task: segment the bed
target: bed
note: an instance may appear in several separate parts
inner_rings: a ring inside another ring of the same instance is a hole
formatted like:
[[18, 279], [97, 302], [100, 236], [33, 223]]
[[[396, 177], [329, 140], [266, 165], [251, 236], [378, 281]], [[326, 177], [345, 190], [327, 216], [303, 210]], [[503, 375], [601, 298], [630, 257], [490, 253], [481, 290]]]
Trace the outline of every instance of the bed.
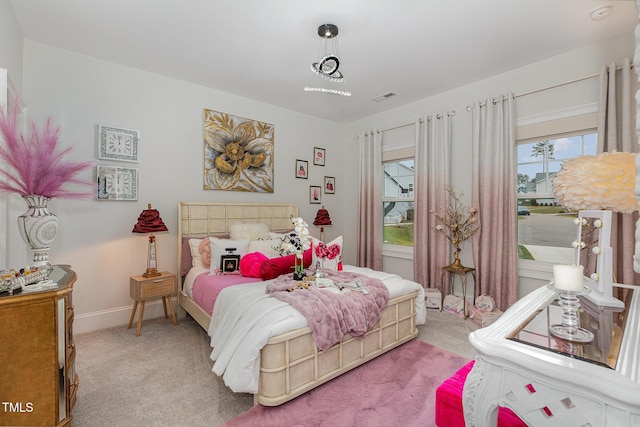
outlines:
[[[289, 312], [287, 316], [293, 319], [279, 322], [277, 327], [268, 328], [268, 334], [255, 350], [242, 343], [229, 359], [233, 362], [244, 363], [239, 361], [244, 357], [255, 363], [255, 367], [240, 367], [240, 371], [255, 383], [244, 388], [243, 378], [235, 382], [236, 372], [228, 368], [223, 377], [227, 385], [234, 391], [253, 393], [255, 405], [276, 406], [294, 398], [416, 337], [418, 333], [416, 325], [425, 322], [424, 291], [420, 285], [391, 274], [345, 265], [344, 270], [377, 277], [394, 287], [377, 323], [359, 339], [346, 334], [342, 341], [323, 351], [318, 349], [306, 321]], [[292, 204], [269, 204], [198, 202], [179, 202], [178, 207], [179, 227], [178, 250], [178, 270], [181, 276], [181, 286], [178, 295], [179, 309], [186, 311], [211, 337], [213, 324], [211, 315], [193, 300], [192, 291], [184, 286], [194, 274], [190, 269], [189, 239], [202, 239], [208, 237], [229, 237], [230, 227], [236, 223], [265, 223], [272, 232], [286, 232], [292, 230], [291, 217], [299, 216], [297, 206]], [[241, 287], [251, 290], [257, 298], [264, 293], [264, 281], [250, 283], [234, 286], [220, 293], [219, 298], [232, 298], [233, 291]], [[296, 311], [291, 306], [286, 309]], [[252, 351], [258, 354], [251, 356]]]

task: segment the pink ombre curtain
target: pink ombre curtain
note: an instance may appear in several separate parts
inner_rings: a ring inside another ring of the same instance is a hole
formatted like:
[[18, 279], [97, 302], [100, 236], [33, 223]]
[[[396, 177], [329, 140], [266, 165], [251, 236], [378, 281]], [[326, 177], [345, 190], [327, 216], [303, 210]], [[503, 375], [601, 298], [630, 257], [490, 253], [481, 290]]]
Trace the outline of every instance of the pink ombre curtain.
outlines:
[[[602, 67], [600, 73], [598, 133], [597, 153], [618, 151], [625, 152], [637, 152], [637, 145], [634, 140], [634, 123], [632, 119], [635, 115], [631, 78], [632, 72], [630, 59], [626, 58], [618, 71], [615, 63]], [[619, 283], [640, 285], [640, 275], [634, 272], [633, 265], [633, 258], [635, 247], [635, 224], [638, 219], [638, 212], [631, 214], [623, 214], [614, 212], [612, 216], [612, 225], [611, 244], [613, 252], [613, 269], [615, 281]]]
[[477, 207], [480, 230], [472, 239], [474, 263], [476, 270], [476, 295], [485, 294], [494, 298], [499, 309], [504, 311], [518, 299], [517, 237], [516, 186], [515, 107], [514, 95], [510, 92], [506, 97], [491, 98], [482, 103], [475, 102], [472, 109], [472, 206]]
[[381, 133], [372, 131], [360, 133], [359, 140], [360, 149], [359, 170], [358, 227], [357, 232], [358, 243], [357, 250], [357, 258], [358, 266], [370, 268], [376, 270], [382, 270], [382, 174], [381, 170], [382, 166]]
[[440, 282], [441, 268], [450, 264], [451, 245], [443, 233], [439, 233], [434, 230], [436, 219], [431, 211], [441, 211], [449, 205], [450, 167], [451, 127], [451, 113], [426, 116], [415, 122], [416, 138], [414, 178], [415, 183], [414, 202], [414, 243], [414, 280], [427, 288], [439, 288]]

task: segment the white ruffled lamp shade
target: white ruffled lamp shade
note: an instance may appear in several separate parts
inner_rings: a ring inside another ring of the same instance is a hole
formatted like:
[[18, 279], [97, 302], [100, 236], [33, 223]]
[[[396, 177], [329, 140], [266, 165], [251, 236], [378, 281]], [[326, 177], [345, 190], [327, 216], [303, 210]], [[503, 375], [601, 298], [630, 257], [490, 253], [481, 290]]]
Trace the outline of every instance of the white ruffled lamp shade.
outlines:
[[635, 197], [634, 191], [636, 175], [635, 159], [637, 153], [619, 152], [612, 152], [577, 157], [564, 162], [561, 169], [557, 174], [553, 182], [553, 189], [555, 197], [562, 206], [571, 211], [588, 210], [609, 210], [621, 213], [630, 213], [639, 210], [639, 204]]

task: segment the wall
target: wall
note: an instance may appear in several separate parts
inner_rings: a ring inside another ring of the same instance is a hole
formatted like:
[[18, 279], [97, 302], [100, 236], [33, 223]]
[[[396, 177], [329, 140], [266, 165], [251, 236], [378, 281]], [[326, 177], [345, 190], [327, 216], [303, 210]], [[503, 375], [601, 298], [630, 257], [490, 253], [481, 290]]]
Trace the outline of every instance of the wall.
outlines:
[[14, 86], [18, 89], [22, 89], [22, 75], [23, 65], [22, 61], [23, 51], [23, 37], [17, 23], [14, 12], [9, 0], [0, 0], [0, 67], [8, 70], [10, 77]]
[[[139, 200], [135, 202], [53, 199], [49, 209], [59, 217], [60, 229], [50, 253], [51, 263], [70, 263], [80, 277], [74, 290], [75, 326], [77, 333], [128, 323], [132, 302], [129, 295], [129, 276], [140, 274], [146, 269], [147, 238], [130, 233], [138, 215], [150, 203], [158, 210], [171, 232], [157, 236], [159, 269], [177, 272], [177, 205], [178, 201], [289, 202], [298, 203], [301, 215], [311, 223], [319, 206], [309, 204], [309, 185], [322, 185], [324, 175], [336, 177], [337, 194], [324, 196], [324, 202], [336, 226], [325, 229], [326, 238], [331, 239], [339, 234], [347, 216], [339, 207], [346, 203], [348, 186], [343, 171], [347, 168], [338, 152], [345, 126], [284, 109], [150, 73], [61, 50], [27, 40], [24, 44], [24, 99], [36, 121], [49, 114], [61, 125], [63, 145], [74, 144], [73, 158], [77, 160], [96, 159], [96, 125], [100, 124], [139, 130], [141, 136], [139, 164], [100, 161], [100, 164], [115, 164], [139, 168]], [[202, 190], [203, 145], [202, 138], [202, 115], [205, 108], [275, 124], [275, 190], [273, 194]], [[328, 161], [325, 167], [313, 166], [312, 155], [314, 146], [326, 148]], [[309, 160], [309, 179], [295, 179], [295, 159]], [[145, 310], [145, 317], [159, 315], [161, 305], [156, 304]], [[83, 179], [96, 180], [94, 169], [85, 173]], [[312, 234], [318, 235], [320, 231], [311, 225]], [[13, 247], [25, 245], [19, 240]]]
[[[634, 36], [630, 34], [563, 54], [536, 63], [479, 81], [397, 108], [350, 123], [348, 127], [350, 156], [358, 156], [357, 135], [364, 130], [389, 128], [413, 122], [416, 118], [424, 115], [452, 110], [456, 112], [452, 124], [452, 187], [464, 193], [463, 201], [469, 205], [471, 198], [471, 159], [468, 154], [471, 148], [471, 113], [466, 110], [467, 106], [510, 91], [517, 95], [597, 73], [602, 65], [611, 63], [633, 55], [634, 49]], [[545, 120], [544, 114], [554, 112], [561, 116], [566, 109], [577, 108], [583, 110], [594, 109], [598, 91], [597, 79], [593, 78], [585, 81], [520, 97], [516, 101], [516, 113], [519, 123], [528, 123]], [[537, 266], [532, 272], [529, 268], [520, 279], [520, 295], [524, 295], [551, 278], [550, 266]], [[384, 270], [408, 277], [412, 275], [412, 260], [384, 258]], [[464, 265], [472, 266], [471, 244], [466, 243], [460, 257]], [[347, 240], [355, 238], [356, 223], [355, 218], [344, 228]], [[356, 181], [357, 170], [347, 170], [348, 180]], [[352, 209], [356, 209], [356, 200], [350, 202]]]
[[[0, 0], [0, 69], [6, 70], [7, 81], [0, 82], [0, 107], [7, 104], [7, 83], [10, 90], [20, 90], [22, 86], [23, 56], [23, 38], [9, 0]], [[6, 193], [0, 193], [0, 265], [22, 264], [26, 259], [26, 251], [16, 251], [11, 253], [7, 250], [11, 241], [19, 238], [15, 216], [16, 209], [24, 207], [24, 203], [19, 197]]]

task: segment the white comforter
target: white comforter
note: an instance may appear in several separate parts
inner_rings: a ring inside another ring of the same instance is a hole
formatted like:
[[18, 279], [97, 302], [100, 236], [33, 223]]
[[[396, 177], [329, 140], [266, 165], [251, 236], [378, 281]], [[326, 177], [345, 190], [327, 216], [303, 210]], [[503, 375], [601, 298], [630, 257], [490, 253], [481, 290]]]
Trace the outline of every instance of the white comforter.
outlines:
[[[303, 315], [290, 305], [266, 294], [265, 290], [267, 282], [257, 282], [226, 288], [220, 293], [216, 301], [208, 333], [211, 338], [212, 353], [210, 358], [214, 361], [213, 372], [222, 376], [225, 383], [233, 392], [257, 393], [260, 361], [260, 351], [266, 344], [270, 337], [289, 331], [307, 326], [307, 322]], [[344, 266], [344, 270], [362, 274], [379, 279], [389, 288], [389, 299], [415, 291], [419, 292], [416, 302], [416, 324], [424, 324], [426, 320], [425, 296], [422, 286], [415, 282], [406, 280], [397, 275], [351, 266]]]

